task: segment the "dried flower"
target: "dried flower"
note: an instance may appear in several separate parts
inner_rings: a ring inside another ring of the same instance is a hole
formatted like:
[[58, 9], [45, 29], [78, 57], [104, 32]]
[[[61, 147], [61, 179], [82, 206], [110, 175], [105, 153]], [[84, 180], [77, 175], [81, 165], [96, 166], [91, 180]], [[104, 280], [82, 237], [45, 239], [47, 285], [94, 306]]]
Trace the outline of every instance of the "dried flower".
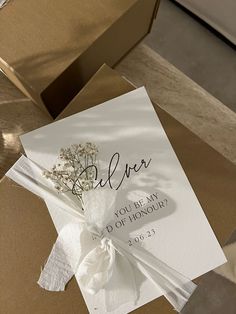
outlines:
[[82, 192], [87, 190], [93, 189], [96, 172], [95, 173], [95, 168], [97, 161], [98, 148], [94, 143], [89, 142], [84, 144], [73, 144], [68, 148], [61, 148], [58, 159], [58, 163], [54, 165], [50, 171], [44, 171], [43, 176], [53, 182], [55, 187], [58, 192], [72, 192], [81, 202]]

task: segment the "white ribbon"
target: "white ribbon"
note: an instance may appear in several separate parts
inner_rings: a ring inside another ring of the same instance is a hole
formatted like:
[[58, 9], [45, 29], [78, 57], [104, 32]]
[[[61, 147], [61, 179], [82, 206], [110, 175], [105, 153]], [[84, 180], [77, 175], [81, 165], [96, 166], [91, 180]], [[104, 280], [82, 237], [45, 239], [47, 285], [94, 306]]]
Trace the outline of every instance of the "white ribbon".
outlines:
[[38, 283], [42, 288], [52, 291], [62, 291], [74, 274], [78, 280], [81, 288], [89, 294], [95, 294], [101, 289], [105, 289], [105, 303], [107, 312], [114, 310], [123, 304], [131, 301], [136, 302], [138, 298], [134, 272], [134, 266], [157, 287], [179, 313], [197, 286], [189, 279], [164, 263], [140, 247], [130, 246], [112, 235], [104, 232], [106, 225], [113, 218], [116, 194], [113, 190], [101, 189], [93, 190], [83, 193], [83, 210], [78, 205], [78, 201], [72, 194], [58, 194], [50, 183], [42, 175], [43, 169], [38, 165], [27, 158], [22, 156], [6, 175], [35, 194], [47, 201], [49, 200], [59, 207], [74, 215], [74, 223], [67, 224], [60, 232], [44, 268], [41, 273]]
[[10, 0], [0, 0], [0, 9], [7, 5]]

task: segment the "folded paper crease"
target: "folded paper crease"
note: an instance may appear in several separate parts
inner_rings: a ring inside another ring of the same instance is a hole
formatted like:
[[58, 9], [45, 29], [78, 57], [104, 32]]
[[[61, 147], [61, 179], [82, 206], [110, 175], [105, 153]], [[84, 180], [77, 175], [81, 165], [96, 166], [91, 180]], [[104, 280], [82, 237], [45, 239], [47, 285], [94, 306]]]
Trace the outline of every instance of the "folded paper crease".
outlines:
[[7, 176], [46, 201], [51, 201], [61, 209], [71, 213], [74, 218], [74, 222], [68, 224], [61, 230], [38, 280], [38, 284], [44, 289], [52, 291], [63, 291], [66, 285], [75, 274], [81, 289], [87, 293], [94, 294], [104, 288], [105, 294], [105, 305], [107, 311], [111, 311], [128, 302], [136, 302], [138, 297], [138, 288], [135, 281], [134, 266], [158, 288], [177, 311], [181, 311], [196, 287], [192, 281], [146, 251], [141, 247], [131, 246], [112, 235], [103, 231], [113, 216], [116, 196], [116, 192], [111, 189], [101, 189], [91, 190], [83, 193], [83, 210], [74, 199], [72, 195], [58, 194], [42, 175], [44, 169], [23, 155], [8, 172]]

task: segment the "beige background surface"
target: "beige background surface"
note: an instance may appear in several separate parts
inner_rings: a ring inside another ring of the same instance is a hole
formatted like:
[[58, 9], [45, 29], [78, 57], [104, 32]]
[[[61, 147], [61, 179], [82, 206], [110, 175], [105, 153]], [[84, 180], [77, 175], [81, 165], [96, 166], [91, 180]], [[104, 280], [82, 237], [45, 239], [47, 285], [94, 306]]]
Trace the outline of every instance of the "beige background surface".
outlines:
[[190, 79], [180, 71], [147, 46], [143, 45], [139, 45], [115, 68], [137, 86], [145, 85], [153, 101], [159, 104], [161, 108], [165, 110], [202, 139], [231, 161], [236, 163], [236, 135], [236, 114], [214, 97]]

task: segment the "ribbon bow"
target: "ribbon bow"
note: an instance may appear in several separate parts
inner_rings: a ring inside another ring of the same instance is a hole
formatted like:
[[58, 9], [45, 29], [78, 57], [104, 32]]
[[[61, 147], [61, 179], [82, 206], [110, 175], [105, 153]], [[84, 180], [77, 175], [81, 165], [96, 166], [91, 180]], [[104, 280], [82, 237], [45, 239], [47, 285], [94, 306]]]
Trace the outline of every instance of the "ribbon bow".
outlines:
[[134, 269], [136, 268], [158, 288], [177, 311], [181, 310], [197, 286], [189, 279], [175, 270], [140, 247], [130, 246], [116, 237], [104, 231], [107, 224], [113, 217], [116, 195], [116, 191], [105, 189], [91, 190], [82, 194], [83, 210], [78, 208], [78, 204], [71, 196], [57, 194], [52, 185], [50, 186], [42, 174], [43, 169], [38, 165], [23, 155], [8, 172], [7, 176], [45, 200], [49, 200], [59, 207], [74, 215], [74, 223], [69, 223], [61, 230], [49, 256], [45, 266], [41, 273], [38, 283], [42, 288], [52, 291], [62, 291], [74, 274], [82, 290], [90, 294], [95, 294], [101, 289], [105, 289], [105, 303], [107, 312], [116, 309], [123, 304], [131, 301], [136, 302], [138, 298], [138, 287], [136, 286]]

